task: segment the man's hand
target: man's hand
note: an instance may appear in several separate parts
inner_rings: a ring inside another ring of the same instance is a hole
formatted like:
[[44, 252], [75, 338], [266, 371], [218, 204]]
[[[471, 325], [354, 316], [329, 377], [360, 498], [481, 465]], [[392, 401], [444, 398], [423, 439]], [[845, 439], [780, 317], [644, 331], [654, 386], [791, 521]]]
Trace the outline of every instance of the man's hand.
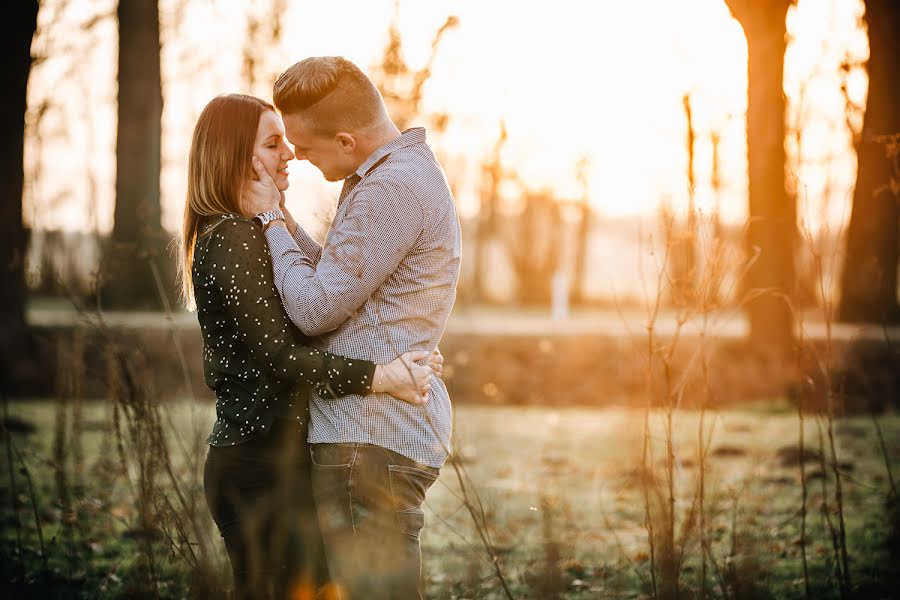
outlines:
[[244, 184], [241, 195], [241, 208], [245, 216], [251, 218], [260, 213], [278, 209], [282, 199], [282, 194], [277, 188], [273, 180], [257, 157], [252, 156], [252, 166], [258, 180], [249, 181]]

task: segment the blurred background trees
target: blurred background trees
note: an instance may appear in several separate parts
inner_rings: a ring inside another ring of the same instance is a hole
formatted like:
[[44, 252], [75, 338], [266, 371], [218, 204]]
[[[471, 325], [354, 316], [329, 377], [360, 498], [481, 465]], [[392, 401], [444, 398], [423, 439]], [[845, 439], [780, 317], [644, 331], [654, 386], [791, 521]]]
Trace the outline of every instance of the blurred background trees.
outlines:
[[856, 145], [858, 168], [851, 215], [846, 240], [846, 257], [843, 269], [839, 319], [853, 322], [900, 323], [897, 298], [898, 244], [898, 224], [900, 220], [900, 173], [896, 171], [898, 163], [896, 141], [890, 142], [890, 136], [900, 133], [900, 3], [893, 0], [865, 0], [865, 21], [868, 29], [869, 55], [867, 66], [869, 81], [862, 133]]
[[793, 336], [793, 320], [790, 307], [786, 300], [790, 298], [794, 284], [794, 239], [796, 227], [796, 202], [785, 190], [785, 103], [783, 91], [784, 58], [786, 47], [786, 16], [792, 0], [726, 0], [727, 5], [743, 29], [747, 40], [748, 66], [747, 140], [749, 177], [748, 186], [749, 213], [746, 244], [748, 256], [756, 258], [747, 273], [744, 289], [762, 292], [747, 303], [751, 339], [761, 345], [769, 346], [784, 354], [789, 350]]
[[[455, 51], [461, 21], [454, 14], [435, 20], [413, 41], [402, 36], [399, 2], [395, 2], [382, 49], [373, 63], [366, 65], [400, 127], [424, 125], [444, 166], [458, 200], [469, 194], [474, 206], [462, 211], [466, 252], [459, 298], [461, 303], [550, 308], [552, 279], [566, 282], [570, 304], [586, 307], [609, 307], [613, 301], [637, 304], [639, 283], [628, 289], [616, 288], [606, 279], [613, 270], [637, 280], [636, 262], [622, 257], [646, 251], [647, 231], [657, 231], [629, 221], [596, 218], [597, 196], [606, 168], [603, 160], [581, 151], [571, 161], [566, 192], [542, 187], [521, 164], [522, 124], [498, 112], [496, 135], [487, 134], [480, 144], [461, 150], [442, 143], [468, 126], [446, 105], [436, 109], [427, 102], [443, 47]], [[103, 308], [160, 308], [174, 297], [174, 259], [166, 249], [174, 234], [163, 227], [161, 176], [173, 151], [163, 148], [163, 98], [170, 90], [160, 69], [164, 43], [183, 44], [182, 54], [191, 52], [182, 31], [161, 21], [158, 1], [136, 0], [102, 7], [88, 20], [112, 23], [114, 5], [119, 38], [115, 197], [112, 229], [107, 241], [98, 217], [89, 217], [103, 251], [101, 298]], [[748, 226], [742, 242], [748, 256], [757, 255], [741, 287], [753, 297], [747, 307], [752, 339], [783, 350], [790, 347], [793, 325], [789, 304], [816, 303], [819, 292], [808, 284], [798, 223], [797, 191], [792, 189], [786, 138], [796, 133], [785, 125], [784, 63], [789, 9], [798, 5], [788, 0], [722, 0], [743, 29], [747, 42], [749, 83], [747, 93]], [[883, 136], [897, 132], [897, 27], [897, 3], [872, 0], [865, 2], [869, 41], [869, 100], [858, 145], [859, 173], [846, 245], [840, 318], [878, 322], [896, 320], [897, 202]], [[295, 58], [286, 50], [290, 14], [297, 6], [288, 0], [254, 0], [241, 16], [235, 66], [237, 87], [267, 98], [276, 73]], [[741, 225], [721, 222], [719, 207], [728, 187], [720, 174], [733, 169], [734, 149], [722, 144], [722, 124], [702, 121], [709, 108], [686, 85], [681, 109], [687, 118], [687, 199], [694, 208], [694, 193], [715, 195], [715, 235], [728, 245], [740, 244]], [[696, 211], [689, 207], [686, 214], [666, 213], [686, 241], [670, 258], [677, 263], [668, 284], [689, 283], [695, 264]], [[14, 231], [13, 223], [22, 223], [22, 206], [8, 203], [10, 236], [3, 237], [5, 263], [14, 266], [17, 249], [25, 247], [25, 230]], [[24, 295], [13, 292], [3, 297], [5, 315], [23, 315]], [[162, 10], [186, 13], [211, 3], [206, 0], [183, 0], [165, 5]], [[58, 247], [54, 251], [65, 260], [89, 262], [88, 255]], [[202, 68], [200, 59], [177, 75], [190, 80]], [[630, 204], [630, 197], [609, 197], [603, 205]], [[78, 56], [71, 56], [69, 72], [78, 77]], [[25, 61], [14, 60], [10, 73], [20, 73]], [[15, 20], [31, 3], [16, 3]], [[11, 34], [3, 41], [11, 46], [24, 40]], [[22, 198], [22, 190], [12, 185], [8, 196]], [[406, 55], [414, 42], [418, 53], [413, 61]], [[3, 118], [22, 122], [11, 108]], [[24, 281], [22, 271], [11, 274], [11, 281]], [[663, 211], [639, 217], [655, 220]], [[55, 2], [52, 6], [76, 6], [70, 2]], [[188, 124], [176, 136], [188, 137]], [[833, 246], [837, 236], [821, 238]], [[712, 176], [703, 171], [712, 162]]]
[[581, 194], [578, 204], [578, 213], [579, 217], [570, 294], [573, 305], [585, 304], [588, 299], [586, 285], [589, 275], [588, 264], [590, 244], [594, 212], [591, 206], [590, 179], [590, 158], [586, 155], [582, 155], [575, 166], [575, 176], [580, 188]]
[[245, 93], [256, 95], [268, 101], [272, 94], [272, 85], [281, 71], [289, 64], [278, 51], [281, 46], [284, 30], [283, 24], [284, 14], [287, 9], [287, 0], [257, 0], [249, 4], [241, 62], [241, 76]]
[[559, 201], [548, 191], [524, 190], [522, 200], [524, 207], [517, 219], [506, 241], [506, 247], [510, 257], [516, 289], [516, 298], [520, 307], [548, 307], [552, 303], [554, 279], [561, 272], [562, 226]]
[[[408, 128], [417, 120], [428, 116], [421, 113], [425, 85], [433, 73], [433, 66], [442, 41], [446, 33], [459, 26], [459, 19], [451, 14], [432, 36], [430, 54], [424, 65], [417, 69], [411, 69], [404, 58], [403, 43], [398, 23], [400, 10], [399, 0], [394, 1], [394, 17], [388, 28], [388, 39], [380, 61], [370, 70], [369, 75], [375, 83], [385, 101], [388, 111], [398, 128], [402, 131]], [[432, 125], [440, 125], [439, 129], [445, 128], [447, 124], [442, 115], [435, 115]]]
[[100, 292], [104, 307], [119, 309], [151, 308], [158, 309], [175, 304], [175, 261], [167, 249], [173, 237], [162, 228], [160, 196], [162, 92], [160, 64], [160, 40], [159, 9], [157, 0], [122, 0], [118, 5], [117, 14], [119, 37], [118, 72], [118, 117], [116, 153], [116, 197], [113, 230], [105, 251]]
[[500, 188], [507, 174], [502, 158], [503, 150], [508, 140], [508, 136], [505, 123], [501, 120], [496, 140], [490, 154], [481, 161], [480, 170], [479, 208], [474, 225], [473, 249], [469, 250], [473, 263], [470, 280], [463, 282], [462, 287], [464, 291], [463, 298], [471, 302], [483, 302], [487, 299], [488, 271], [491, 264], [488, 252], [490, 245], [497, 238], [499, 215]]
[[20, 0], [7, 7], [0, 26], [0, 59], [7, 82], [0, 93], [0, 128], [3, 132], [0, 142], [0, 221], [2, 227], [0, 238], [0, 271], [3, 277], [3, 291], [0, 295], [0, 378], [5, 382], [10, 361], [23, 350], [25, 332], [25, 305], [26, 295], [25, 262], [28, 238], [23, 219], [22, 201], [24, 181], [23, 163], [25, 119], [28, 81], [33, 59], [31, 53], [32, 38], [37, 28], [38, 0]]

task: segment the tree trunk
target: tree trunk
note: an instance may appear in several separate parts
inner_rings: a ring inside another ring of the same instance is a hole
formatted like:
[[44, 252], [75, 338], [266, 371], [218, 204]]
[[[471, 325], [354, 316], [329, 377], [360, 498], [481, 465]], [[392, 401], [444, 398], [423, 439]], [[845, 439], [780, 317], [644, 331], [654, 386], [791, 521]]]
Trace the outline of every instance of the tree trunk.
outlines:
[[570, 288], [571, 304], [576, 305], [582, 305], [587, 304], [586, 285], [593, 217], [593, 212], [590, 205], [590, 182], [589, 175], [590, 163], [587, 156], [581, 156], [576, 164], [576, 178], [582, 189], [582, 195], [580, 203], [580, 218], [576, 234], [572, 280]]
[[580, 218], [576, 235], [575, 250], [571, 290], [571, 304], [576, 305], [586, 305], [588, 301], [586, 289], [587, 270], [590, 248], [590, 239], [592, 228], [592, 222], [593, 212], [589, 204], [589, 200], [586, 196], [582, 201], [580, 208]]
[[553, 279], [560, 266], [560, 257], [562, 222], [558, 201], [545, 193], [537, 192], [524, 195], [525, 209], [517, 220], [515, 236], [507, 239], [507, 248], [515, 275], [518, 302], [521, 307], [550, 307], [552, 303]]
[[4, 388], [11, 366], [9, 360], [21, 352], [25, 331], [25, 258], [28, 238], [22, 218], [24, 128], [27, 96], [27, 85], [32, 62], [31, 45], [37, 24], [38, 0], [17, 0], [5, 12], [0, 29], [0, 57], [7, 82], [0, 97], [0, 128], [4, 133], [0, 142], [0, 220], [2, 231], [0, 235], [0, 272], [3, 278], [3, 291], [0, 295], [0, 359], [3, 365], [0, 374]]
[[748, 88], [747, 133], [749, 184], [749, 222], [747, 240], [748, 256], [757, 256], [747, 275], [745, 289], [757, 295], [747, 303], [751, 340], [755, 345], [786, 354], [792, 346], [794, 324], [791, 310], [786, 301], [794, 285], [794, 242], [796, 223], [796, 207], [785, 187], [785, 103], [783, 93], [783, 70], [786, 45], [786, 16], [791, 0], [725, 0], [732, 13], [742, 26], [747, 40], [748, 54]]
[[490, 264], [488, 257], [488, 244], [495, 240], [497, 233], [497, 211], [500, 187], [506, 174], [502, 161], [502, 153], [508, 139], [505, 123], [501, 121], [499, 125], [500, 130], [489, 160], [482, 163], [482, 185], [479, 210], [476, 220], [473, 261], [473, 273], [471, 291], [471, 298], [477, 302], [483, 302], [486, 298]]
[[683, 221], [674, 214], [670, 215], [672, 219], [666, 228], [667, 244], [671, 247], [669, 251], [669, 273], [671, 284], [669, 290], [669, 302], [676, 307], [683, 307], [697, 303], [697, 273], [699, 236], [695, 197], [696, 193], [695, 154], [696, 131], [693, 120], [693, 111], [690, 95], [686, 93], [682, 99], [686, 122], [686, 148], [687, 160], [686, 173], [688, 200], [687, 216]]
[[471, 299], [476, 302], [484, 302], [487, 296], [487, 289], [488, 271], [490, 264], [488, 257], [488, 249], [495, 236], [494, 199], [486, 195], [482, 195], [482, 202], [476, 220], [475, 228], [471, 295]]
[[101, 291], [104, 307], [124, 309], [164, 307], [163, 298], [170, 302], [175, 298], [175, 262], [166, 249], [171, 237], [164, 232], [161, 223], [160, 189], [162, 92], [161, 87], [158, 0], [121, 0], [117, 12], [119, 29], [118, 100], [116, 203], [112, 236], [104, 257], [104, 279]]
[[865, 0], [865, 18], [868, 28], [870, 55], [868, 62], [869, 87], [862, 134], [857, 148], [858, 170], [851, 216], [847, 234], [846, 256], [841, 284], [841, 300], [838, 319], [851, 322], [897, 323], [900, 319], [897, 300], [898, 222], [900, 215], [897, 191], [891, 187], [892, 165], [886, 154], [886, 146], [876, 140], [880, 136], [900, 133], [900, 19], [900, 5], [894, 0]]

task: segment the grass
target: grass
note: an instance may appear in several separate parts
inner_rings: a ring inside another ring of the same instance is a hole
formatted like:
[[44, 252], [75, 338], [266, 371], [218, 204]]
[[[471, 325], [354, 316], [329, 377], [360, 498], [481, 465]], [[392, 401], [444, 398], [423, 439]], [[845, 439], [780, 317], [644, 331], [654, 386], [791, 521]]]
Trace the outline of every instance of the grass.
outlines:
[[[631, 597], [647, 591], [647, 554], [639, 466], [642, 412], [623, 409], [580, 409], [562, 410], [465, 407], [457, 417], [464, 456], [471, 455], [470, 473], [494, 512], [494, 521], [511, 579], [522, 584], [517, 591], [526, 595], [528, 575], [544, 561], [541, 536], [542, 498], [551, 498], [557, 526], [553, 535], [563, 550], [559, 566], [573, 598], [579, 588], [603, 596]], [[795, 445], [797, 422], [789, 408], [770, 404], [764, 408], [713, 413], [716, 424], [707, 479], [713, 553], [721, 562], [757, 559], [759, 583], [777, 597], [801, 597], [797, 508], [801, 499], [797, 466], [783, 466], [777, 451]], [[883, 522], [884, 470], [874, 446], [874, 427], [866, 417], [843, 421], [839, 442], [853, 481], [846, 481], [853, 561], [863, 577], [885, 575], [884, 535], [878, 532]], [[455, 520], [452, 478], [445, 475], [428, 502], [434, 516], [424, 539], [431, 556], [426, 562], [439, 597], [452, 597], [455, 583], [445, 583], [464, 568], [465, 555], [454, 532], [467, 530], [463, 519]], [[674, 429], [679, 487], [688, 488], [696, 475], [696, 413], [679, 413]], [[813, 560], [825, 570], [828, 548], [821, 521], [813, 516], [810, 526]], [[893, 416], [884, 422], [889, 440], [900, 440], [900, 420]], [[661, 449], [664, 438], [661, 417], [653, 415], [651, 435]], [[821, 496], [813, 485], [809, 506], [819, 506]], [[816, 439], [815, 421], [808, 425], [808, 438]], [[473, 597], [456, 584], [457, 597]], [[687, 501], [677, 509], [687, 510]], [[491, 586], [489, 579], [479, 585]]]
[[[515, 598], [635, 598], [651, 593], [642, 486], [641, 454], [643, 410], [621, 409], [462, 406], [456, 410], [457, 458], [473, 481], [487, 516], [493, 545]], [[772, 402], [741, 409], [706, 413], [714, 429], [706, 472], [707, 524], [710, 554], [718, 577], [729, 582], [730, 598], [750, 585], [750, 597], [800, 598], [804, 595], [799, 546], [800, 472], [788, 449], [797, 447], [797, 417], [791, 405]], [[83, 408], [84, 481], [71, 481], [72, 497], [68, 510], [57, 501], [53, 444], [56, 404], [53, 400], [11, 401], [9, 414], [36, 425], [34, 434], [13, 433], [13, 440], [33, 478], [51, 575], [46, 586], [68, 597], [122, 597], [134, 594], [141, 532], [135, 531], [136, 509], [124, 478], [110, 477], [110, 449], [105, 441], [106, 405], [87, 401]], [[886, 542], [884, 504], [888, 482], [870, 417], [839, 420], [836, 435], [844, 481], [850, 567], [856, 591], [897, 589]], [[448, 465], [428, 496], [422, 541], [427, 589], [433, 598], [498, 598], [504, 596], [464, 505], [454, 470]], [[809, 483], [807, 547], [812, 591], [816, 598], [838, 597], [829, 539], [819, 508], [822, 502], [821, 469], [816, 461], [806, 464]], [[21, 531], [26, 576], [40, 561], [36, 531], [22, 472], [16, 472], [17, 499], [10, 498], [8, 465], [4, 464], [1, 484], [5, 581], [17, 581], [16, 536], [11, 500], [15, 500]], [[186, 481], [184, 453], [213, 420], [213, 405], [178, 402], [169, 406], [173, 456]], [[696, 431], [699, 413], [681, 410], [674, 416], [673, 438], [676, 456], [676, 487], [692, 490], [698, 463]], [[190, 570], [172, 553], [161, 552], [158, 565], [161, 597], [184, 597], [190, 583]], [[684, 550], [683, 597], [698, 596], [699, 548], [690, 540]], [[900, 460], [900, 417], [893, 415], [880, 419], [893, 462]], [[662, 412], [651, 414], [651, 432], [655, 461], [664, 459], [665, 430]], [[819, 433], [816, 418], [807, 418], [807, 443], [816, 448]], [[676, 508], [682, 516], [690, 510], [690, 494], [681, 493]], [[221, 577], [227, 572], [221, 545], [213, 534]], [[720, 587], [711, 586], [715, 597], [724, 596]]]

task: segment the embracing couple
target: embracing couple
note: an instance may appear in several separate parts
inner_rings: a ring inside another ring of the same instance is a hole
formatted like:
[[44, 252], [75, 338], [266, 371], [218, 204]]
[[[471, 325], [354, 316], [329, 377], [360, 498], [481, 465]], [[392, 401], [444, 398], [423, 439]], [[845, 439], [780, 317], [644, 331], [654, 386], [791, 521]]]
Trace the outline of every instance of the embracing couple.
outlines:
[[[216, 421], [209, 437], [204, 482], [208, 506], [226, 545], [238, 598], [420, 598], [422, 504], [447, 457], [451, 430], [450, 400], [440, 376], [443, 359], [436, 349], [455, 298], [461, 247], [460, 229], [451, 192], [421, 128], [400, 132], [390, 118], [375, 86], [354, 64], [340, 57], [313, 57], [293, 65], [274, 83], [274, 106], [245, 94], [218, 96], [205, 107], [195, 127], [190, 155], [182, 250], [182, 279], [187, 302], [195, 304], [202, 333], [205, 380], [216, 393]], [[299, 227], [283, 202], [288, 183], [287, 162], [307, 159], [330, 181], [344, 180], [335, 216], [323, 247]]]

